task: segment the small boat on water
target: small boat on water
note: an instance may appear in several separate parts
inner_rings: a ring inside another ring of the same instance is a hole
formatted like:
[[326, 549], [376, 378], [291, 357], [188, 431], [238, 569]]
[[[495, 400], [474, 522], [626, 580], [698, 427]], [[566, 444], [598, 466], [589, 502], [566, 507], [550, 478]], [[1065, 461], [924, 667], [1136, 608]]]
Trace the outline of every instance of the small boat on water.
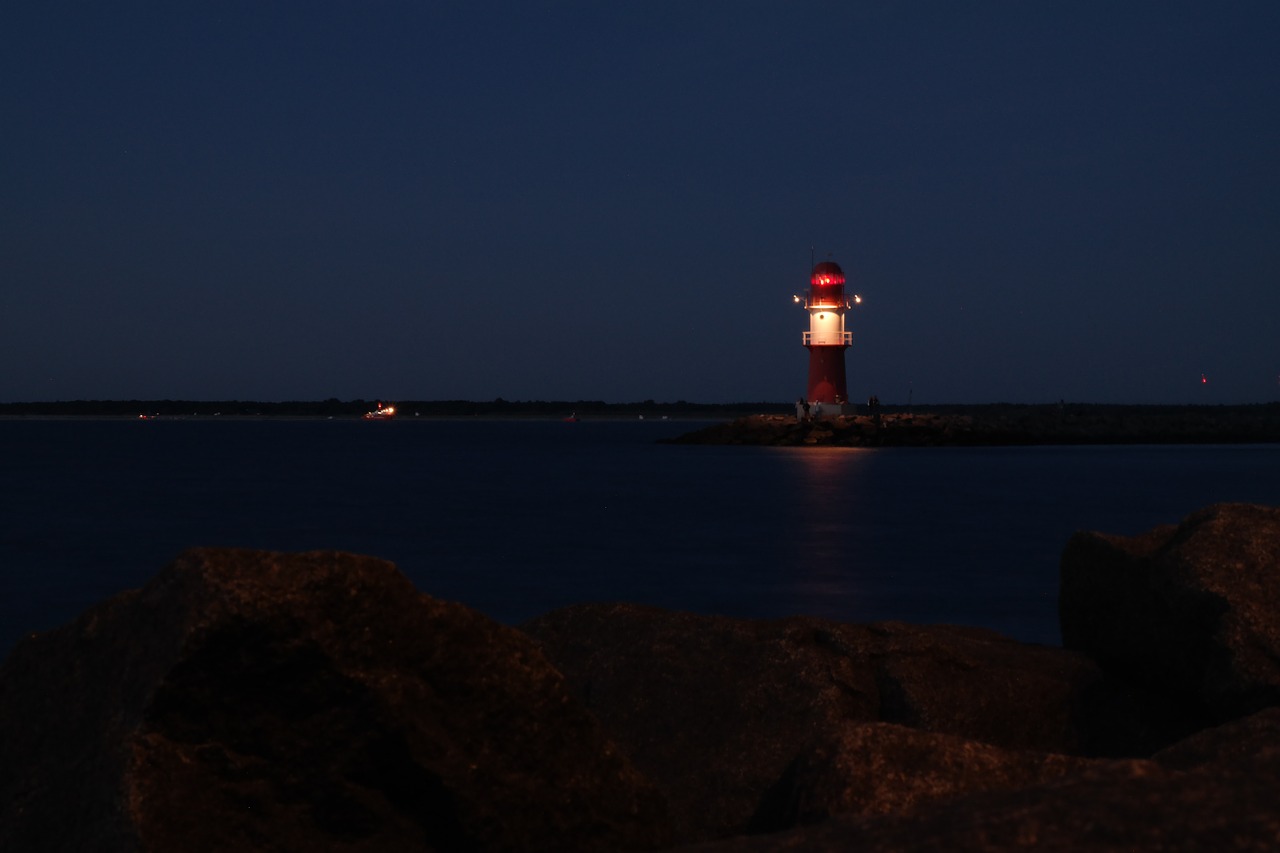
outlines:
[[363, 416], [363, 419], [376, 420], [389, 420], [395, 417], [396, 410], [394, 406], [389, 404], [384, 405], [380, 400], [373, 411], [366, 412]]

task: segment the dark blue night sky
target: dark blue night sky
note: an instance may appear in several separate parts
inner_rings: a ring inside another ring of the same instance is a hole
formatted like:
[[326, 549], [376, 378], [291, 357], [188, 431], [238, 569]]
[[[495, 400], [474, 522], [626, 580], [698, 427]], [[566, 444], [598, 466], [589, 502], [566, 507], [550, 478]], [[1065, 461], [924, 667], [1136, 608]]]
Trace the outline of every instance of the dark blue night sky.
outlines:
[[0, 401], [91, 399], [577, 399], [724, 402], [794, 399], [805, 388], [807, 315], [790, 298], [806, 286], [811, 256], [839, 261], [864, 303], [851, 315], [850, 397], [895, 402], [1263, 402], [1280, 396], [1280, 2], [837, 2], [218, 2], [11, 3], [0, 17]]

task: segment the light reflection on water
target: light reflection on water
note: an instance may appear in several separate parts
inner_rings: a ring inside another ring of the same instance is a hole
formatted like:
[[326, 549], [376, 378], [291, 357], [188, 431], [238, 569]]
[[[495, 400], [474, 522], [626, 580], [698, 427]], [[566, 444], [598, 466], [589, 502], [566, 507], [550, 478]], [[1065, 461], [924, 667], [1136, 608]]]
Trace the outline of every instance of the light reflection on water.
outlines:
[[792, 484], [786, 491], [793, 496], [796, 545], [783, 557], [788, 577], [794, 582], [798, 606], [803, 609], [823, 599], [856, 597], [864, 556], [857, 547], [857, 527], [863, 520], [871, 486], [866, 477], [868, 456], [873, 451], [849, 448], [786, 448], [773, 451], [782, 457]]

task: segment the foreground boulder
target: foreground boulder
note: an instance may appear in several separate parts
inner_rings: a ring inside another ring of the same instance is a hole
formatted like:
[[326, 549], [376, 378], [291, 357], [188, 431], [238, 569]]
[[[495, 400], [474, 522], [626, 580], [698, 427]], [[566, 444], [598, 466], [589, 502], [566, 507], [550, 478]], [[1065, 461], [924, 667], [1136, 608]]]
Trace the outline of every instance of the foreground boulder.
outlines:
[[1260, 753], [1240, 756], [1184, 772], [1167, 769], [1151, 761], [1136, 760], [1100, 762], [1090, 768], [1016, 790], [986, 791], [959, 797], [931, 808], [883, 816], [838, 815], [821, 823], [768, 835], [735, 838], [698, 847], [704, 853], [772, 853], [776, 851], [895, 853], [906, 850], [983, 851], [1027, 851], [1132, 853], [1141, 850], [1215, 851], [1226, 850], [1275, 851], [1280, 844], [1280, 749], [1272, 747]]
[[1112, 674], [1164, 693], [1202, 715], [1206, 723], [1229, 720], [1280, 702], [1280, 521], [1280, 509], [1246, 504], [1219, 504], [1193, 513], [1176, 526], [1164, 526], [1134, 537], [1078, 532], [1068, 543], [1061, 562], [1060, 619], [1064, 646], [1087, 654]]
[[813, 830], [789, 831], [762, 842], [744, 840], [718, 849], [785, 850], [862, 849], [1058, 849], [1121, 850], [1144, 849], [1277, 849], [1280, 837], [1280, 708], [1271, 708], [1248, 717], [1196, 733], [1144, 760], [1109, 760], [1009, 751], [972, 741], [884, 724], [847, 726], [837, 739], [819, 742], [802, 751], [764, 801], [751, 826], [756, 833], [812, 826]]
[[972, 792], [1013, 791], [1096, 766], [1101, 760], [1022, 751], [1012, 751], [955, 736], [931, 733], [885, 723], [846, 726], [832, 738], [812, 744], [800, 753], [774, 787], [766, 795], [749, 828], [753, 833], [769, 832], [820, 822], [833, 815], [867, 816], [916, 813]]
[[[1245, 759], [1280, 747], [1280, 708], [1272, 707], [1244, 718], [1198, 732], [1154, 754], [1152, 760], [1167, 768], [1178, 770], [1193, 770]], [[1279, 778], [1270, 784], [1280, 784]]]
[[662, 798], [613, 747], [526, 636], [468, 609], [419, 594], [389, 562], [335, 553], [288, 554], [199, 549], [185, 554], [142, 590], [126, 593], [88, 611], [72, 624], [22, 642], [0, 668], [0, 850], [360, 850], [633, 849], [659, 847], [670, 841]]
[[1080, 655], [1053, 648], [1021, 644], [985, 630], [886, 623], [854, 625], [801, 617], [769, 621], [703, 616], [632, 605], [578, 605], [553, 612], [523, 625], [639, 769], [667, 792], [679, 839], [713, 839], [745, 831], [766, 792], [777, 782], [794, 758], [814, 739], [839, 742], [846, 727], [868, 722], [888, 722], [1017, 750], [1058, 753], [1091, 752], [1097, 707], [1115, 707], [1097, 667]]
[[1198, 733], [1144, 760], [1104, 760], [1003, 753], [998, 749], [949, 737], [872, 725], [849, 730], [842, 741], [804, 752], [768, 798], [762, 818], [787, 816], [795, 826], [775, 834], [731, 839], [697, 848], [708, 853], [771, 853], [775, 851], [868, 851], [875, 853], [906, 850], [1021, 851], [1243, 850], [1272, 851], [1280, 846], [1280, 710], [1275, 708]]

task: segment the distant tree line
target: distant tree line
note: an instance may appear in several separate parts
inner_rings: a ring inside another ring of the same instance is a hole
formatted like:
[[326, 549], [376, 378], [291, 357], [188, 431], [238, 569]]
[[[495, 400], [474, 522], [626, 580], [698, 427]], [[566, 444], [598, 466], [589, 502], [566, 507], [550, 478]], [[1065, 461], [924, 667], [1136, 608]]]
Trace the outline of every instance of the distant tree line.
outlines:
[[774, 402], [749, 402], [725, 404], [644, 401], [628, 403], [608, 403], [597, 400], [556, 401], [510, 401], [500, 398], [488, 401], [447, 400], [439, 401], [373, 400], [357, 399], [344, 401], [332, 398], [322, 401], [291, 401], [277, 402], [255, 401], [131, 400], [90, 400], [0, 403], [0, 416], [91, 417], [215, 417], [359, 417], [383, 402], [395, 405], [401, 417], [565, 417], [575, 413], [580, 417], [662, 417], [734, 417], [747, 414], [786, 413], [790, 404]]
[[[718, 404], [683, 401], [659, 402], [652, 400], [612, 404], [597, 400], [555, 401], [509, 401], [499, 397], [491, 401], [445, 400], [341, 400], [331, 398], [320, 401], [288, 401], [90, 400], [0, 403], [0, 417], [154, 417], [360, 417], [383, 401], [395, 405], [401, 417], [564, 417], [575, 414], [581, 417], [633, 417], [732, 418], [749, 415], [794, 413], [794, 403], [761, 401]], [[879, 408], [885, 413], [931, 412], [941, 414], [966, 414], [989, 417], [1037, 410], [1069, 416], [1093, 413], [1157, 415], [1191, 411], [1249, 415], [1280, 415], [1280, 403], [1226, 405], [1098, 404], [1061, 402], [1046, 404], [1014, 404], [1008, 403], [923, 405], [882, 404]], [[867, 414], [866, 404], [855, 407], [858, 414]]]

